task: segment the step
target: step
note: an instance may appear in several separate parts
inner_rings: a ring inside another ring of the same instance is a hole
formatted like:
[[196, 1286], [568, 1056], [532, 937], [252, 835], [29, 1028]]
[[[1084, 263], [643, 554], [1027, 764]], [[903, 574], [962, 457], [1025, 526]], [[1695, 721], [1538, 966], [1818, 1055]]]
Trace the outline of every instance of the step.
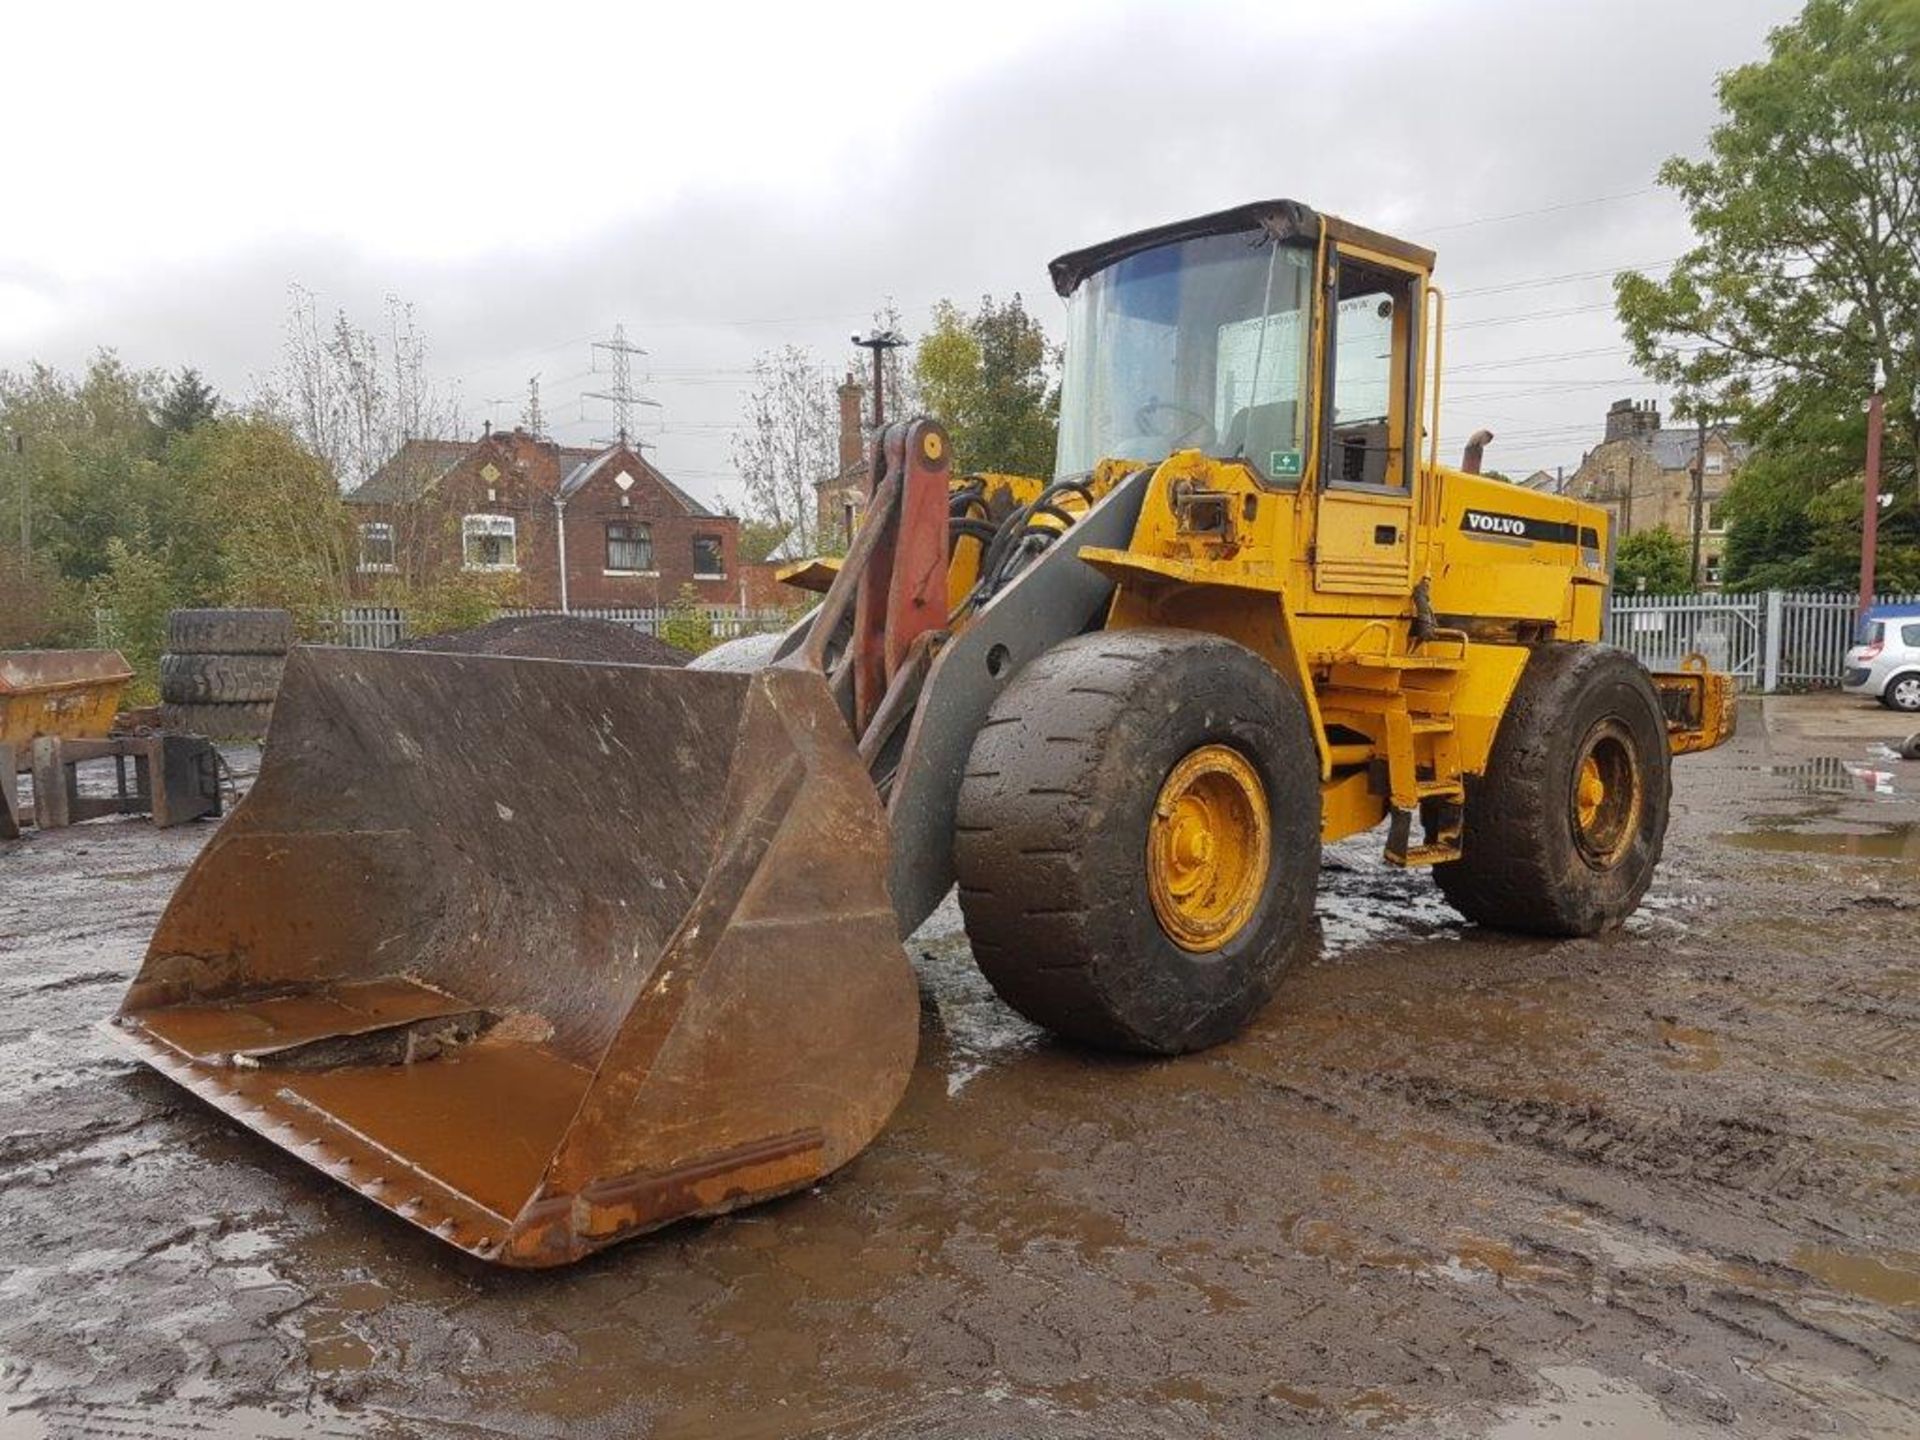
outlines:
[[1387, 852], [1385, 857], [1388, 862], [1405, 868], [1413, 868], [1451, 862], [1461, 858], [1462, 852], [1458, 844], [1428, 843], [1410, 847], [1403, 853]]

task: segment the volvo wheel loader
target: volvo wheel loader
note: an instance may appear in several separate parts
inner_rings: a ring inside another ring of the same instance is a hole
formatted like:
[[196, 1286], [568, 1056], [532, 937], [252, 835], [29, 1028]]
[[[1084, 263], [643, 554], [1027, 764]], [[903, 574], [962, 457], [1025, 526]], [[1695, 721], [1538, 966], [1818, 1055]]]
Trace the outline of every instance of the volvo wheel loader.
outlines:
[[852, 1158], [883, 1126], [915, 1060], [918, 1004], [902, 941], [955, 885], [973, 953], [1003, 998], [1037, 1023], [1086, 1044], [1168, 1055], [1225, 1041], [1259, 1011], [1311, 934], [1320, 845], [1381, 826], [1389, 863], [1430, 867], [1446, 897], [1475, 923], [1551, 936], [1585, 936], [1621, 923], [1647, 890], [1667, 827], [1670, 754], [1719, 744], [1733, 726], [1729, 678], [1700, 666], [1660, 675], [1602, 643], [1611, 545], [1605, 511], [1475, 474], [1479, 442], [1458, 469], [1437, 458], [1442, 303], [1428, 251], [1285, 200], [1247, 205], [1078, 250], [1052, 263], [1067, 328], [1057, 466], [1052, 478], [962, 474], [937, 423], [896, 424], [875, 440], [868, 507], [847, 554], [794, 575], [823, 596], [788, 634], [724, 648], [691, 670], [306, 647], [291, 655], [257, 784], [182, 881], [115, 1023], [142, 1058], [204, 1099], [416, 1225], [492, 1262], [551, 1266], [680, 1217], [715, 1213], [809, 1185]]

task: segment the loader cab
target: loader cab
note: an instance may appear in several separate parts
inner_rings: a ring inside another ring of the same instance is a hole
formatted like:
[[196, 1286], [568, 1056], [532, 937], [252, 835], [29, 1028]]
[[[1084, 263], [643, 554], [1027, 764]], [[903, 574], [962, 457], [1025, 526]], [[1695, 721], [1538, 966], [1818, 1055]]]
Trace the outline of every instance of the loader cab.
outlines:
[[1138, 233], [1061, 257], [1050, 267], [1057, 290], [1069, 301], [1056, 476], [1081, 476], [1109, 458], [1154, 465], [1185, 449], [1246, 465], [1266, 488], [1297, 493], [1299, 548], [1312, 555], [1314, 589], [1333, 595], [1405, 595], [1412, 585], [1417, 553], [1424, 333], [1431, 253], [1290, 202], [1272, 200]]

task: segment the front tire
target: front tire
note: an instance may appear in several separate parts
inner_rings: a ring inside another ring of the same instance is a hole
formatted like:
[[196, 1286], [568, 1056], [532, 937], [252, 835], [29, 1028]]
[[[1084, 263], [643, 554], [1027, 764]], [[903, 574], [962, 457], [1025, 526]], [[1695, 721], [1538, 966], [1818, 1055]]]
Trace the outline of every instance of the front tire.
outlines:
[[1230, 1038], [1269, 1000], [1286, 967], [1311, 939], [1321, 837], [1317, 757], [1302, 697], [1256, 654], [1223, 638], [1168, 629], [1099, 632], [1067, 641], [1031, 663], [1000, 696], [976, 739], [958, 797], [955, 856], [961, 908], [977, 962], [998, 993], [1021, 1014], [1064, 1037], [1104, 1048], [1164, 1054], [1202, 1049]]
[[1905, 713], [1920, 713], [1920, 671], [1897, 675], [1887, 686], [1883, 694], [1883, 701], [1889, 708]]
[[1637, 907], [1649, 886], [1663, 847], [1671, 797], [1671, 758], [1660, 700], [1645, 669], [1629, 653], [1604, 645], [1553, 643], [1535, 648], [1501, 721], [1484, 775], [1468, 777], [1461, 859], [1434, 867], [1435, 878], [1447, 899], [1468, 919], [1491, 928], [1558, 937], [1588, 936], [1619, 926]]

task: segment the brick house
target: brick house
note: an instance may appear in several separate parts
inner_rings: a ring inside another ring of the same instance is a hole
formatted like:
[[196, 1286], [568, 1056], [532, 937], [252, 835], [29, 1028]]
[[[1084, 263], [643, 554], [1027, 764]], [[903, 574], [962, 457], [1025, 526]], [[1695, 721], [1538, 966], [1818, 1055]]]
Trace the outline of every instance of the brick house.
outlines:
[[[1584, 455], [1578, 468], [1567, 480], [1565, 493], [1608, 509], [1616, 539], [1662, 526], [1691, 544], [1693, 532], [1693, 471], [1699, 456], [1700, 436], [1695, 426], [1664, 427], [1655, 403], [1622, 399], [1609, 406], [1602, 443]], [[1709, 426], [1706, 431], [1701, 523], [1701, 581], [1707, 588], [1718, 588], [1725, 547], [1725, 521], [1721, 503], [1726, 490], [1749, 452], [1749, 446], [1725, 426]]]
[[603, 448], [569, 447], [517, 430], [485, 433], [478, 441], [411, 440], [345, 499], [358, 523], [360, 588], [369, 592], [389, 575], [407, 583], [424, 583], [455, 570], [515, 577], [520, 601], [530, 606], [578, 608], [666, 606], [689, 584], [707, 605], [757, 604], [758, 577], [747, 577], [738, 559], [739, 520], [707, 508], [624, 442]]

